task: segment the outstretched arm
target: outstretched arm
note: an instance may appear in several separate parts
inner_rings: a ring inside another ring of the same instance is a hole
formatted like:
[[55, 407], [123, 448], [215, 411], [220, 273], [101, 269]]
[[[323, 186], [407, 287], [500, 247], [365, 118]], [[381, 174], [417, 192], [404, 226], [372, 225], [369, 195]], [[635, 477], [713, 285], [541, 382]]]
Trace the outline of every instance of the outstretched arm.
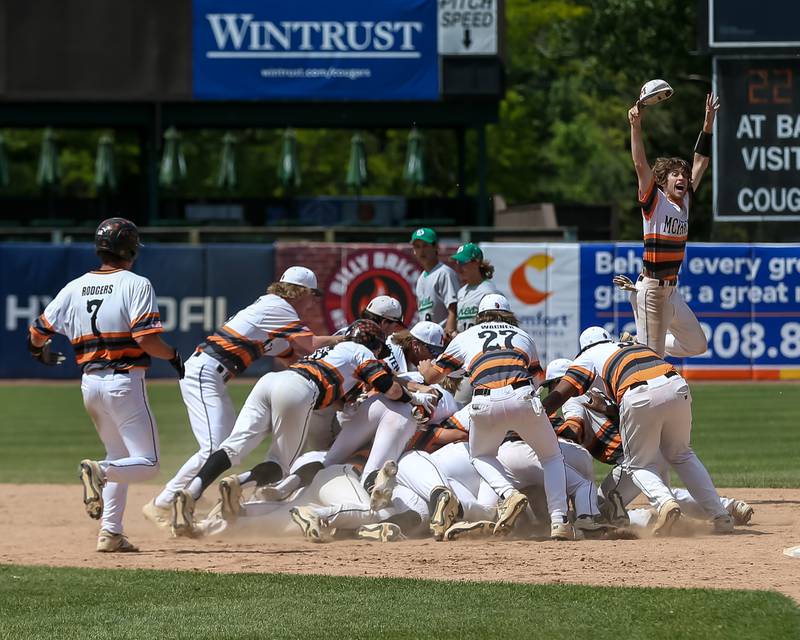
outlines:
[[693, 157], [692, 176], [692, 189], [696, 191], [705, 172], [710, 162], [710, 151], [711, 135], [713, 131], [713, 125], [716, 114], [720, 106], [719, 98], [713, 94], [708, 94], [706, 100], [703, 128], [695, 148], [695, 152]]
[[651, 184], [653, 177], [652, 171], [647, 158], [644, 146], [642, 128], [642, 115], [638, 103], [628, 110], [628, 116], [631, 127], [631, 150], [634, 167], [637, 173], [639, 194], [640, 198], [645, 195]]

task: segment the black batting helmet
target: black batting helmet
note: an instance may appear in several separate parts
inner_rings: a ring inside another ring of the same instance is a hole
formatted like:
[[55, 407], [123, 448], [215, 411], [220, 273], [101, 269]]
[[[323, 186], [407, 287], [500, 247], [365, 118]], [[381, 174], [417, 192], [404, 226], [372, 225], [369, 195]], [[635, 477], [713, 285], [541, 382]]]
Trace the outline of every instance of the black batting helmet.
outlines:
[[104, 251], [126, 260], [131, 260], [135, 258], [139, 248], [144, 246], [140, 243], [138, 229], [134, 223], [121, 217], [108, 218], [100, 223], [95, 233], [95, 251]]
[[389, 356], [389, 350], [385, 343], [385, 336], [379, 325], [374, 321], [367, 319], [357, 319], [348, 328], [344, 339], [364, 345], [374, 353], [378, 351], [378, 358], [384, 358]]

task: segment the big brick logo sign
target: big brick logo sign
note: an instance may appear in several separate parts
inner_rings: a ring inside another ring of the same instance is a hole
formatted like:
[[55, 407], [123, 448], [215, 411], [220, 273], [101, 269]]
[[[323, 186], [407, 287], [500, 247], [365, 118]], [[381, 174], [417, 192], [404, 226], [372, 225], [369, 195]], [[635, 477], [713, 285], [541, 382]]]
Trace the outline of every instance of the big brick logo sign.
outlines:
[[414, 286], [420, 274], [420, 268], [408, 251], [389, 248], [374, 249], [370, 248], [350, 253], [324, 285], [324, 295], [325, 319], [329, 330], [334, 331], [347, 325], [357, 318], [372, 298], [381, 295], [387, 295], [395, 298], [400, 302], [404, 312], [404, 324], [409, 325], [413, 319], [416, 311], [416, 300], [414, 294]]

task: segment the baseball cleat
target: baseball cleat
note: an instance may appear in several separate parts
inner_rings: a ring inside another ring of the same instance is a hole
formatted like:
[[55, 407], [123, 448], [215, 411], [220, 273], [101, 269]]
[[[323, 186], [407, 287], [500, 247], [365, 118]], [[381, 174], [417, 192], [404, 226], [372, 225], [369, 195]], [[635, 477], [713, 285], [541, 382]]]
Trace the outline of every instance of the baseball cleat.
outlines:
[[465, 522], [457, 522], [447, 529], [444, 538], [448, 541], [452, 541], [457, 539], [482, 538], [493, 536], [494, 522], [486, 520], [483, 521]]
[[79, 469], [79, 477], [83, 486], [83, 500], [86, 511], [91, 519], [99, 519], [102, 517], [104, 506], [102, 491], [105, 484], [105, 479], [102, 470], [97, 462], [86, 459], [81, 461]]
[[319, 543], [329, 541], [336, 529], [329, 530], [326, 524], [311, 507], [295, 507], [289, 510], [293, 520], [300, 528], [303, 534], [309, 541]]
[[370, 509], [374, 511], [388, 507], [391, 503], [393, 491], [396, 484], [397, 464], [394, 460], [388, 460], [383, 465], [376, 477], [375, 484], [371, 493], [370, 502]]
[[290, 488], [285, 488], [280, 486], [281, 482], [276, 484], [271, 484], [258, 487], [254, 492], [253, 499], [258, 502], [278, 502], [286, 500], [293, 492], [294, 490]]
[[736, 500], [729, 506], [728, 510], [733, 519], [735, 525], [740, 526], [747, 525], [750, 521], [754, 513], [754, 509], [747, 503], [740, 500]]
[[662, 537], [669, 535], [674, 525], [681, 516], [681, 511], [677, 502], [673, 499], [669, 499], [659, 508], [656, 520], [652, 527], [653, 536]]
[[718, 516], [713, 519], [713, 533], [718, 534], [730, 534], [734, 532], [734, 519], [730, 514], [726, 513]]
[[551, 527], [550, 540], [563, 541], [573, 540], [576, 538], [575, 529], [565, 516], [561, 522], [551, 522]]
[[96, 549], [97, 552], [104, 552], [108, 553], [115, 552], [138, 552], [139, 548], [130, 543], [124, 534], [114, 534], [105, 530], [101, 530], [99, 534]]
[[393, 523], [384, 522], [375, 524], [363, 525], [357, 531], [357, 537], [366, 540], [372, 540], [382, 542], [392, 542], [405, 540], [406, 538], [399, 526]]
[[240, 482], [236, 475], [231, 475], [222, 479], [219, 484], [219, 490], [221, 498], [221, 515], [223, 519], [231, 523], [237, 520], [241, 510], [241, 501], [242, 491]]
[[626, 527], [630, 525], [630, 520], [624, 503], [621, 496], [618, 491], [612, 489], [608, 494], [600, 507], [601, 512], [607, 522], [616, 527]]
[[176, 493], [172, 503], [172, 517], [171, 526], [172, 534], [176, 537], [194, 537], [194, 519], [195, 499], [189, 491], [185, 490], [181, 490]]
[[514, 489], [507, 497], [499, 502], [497, 508], [498, 518], [492, 531], [496, 535], [505, 533], [511, 530], [520, 514], [524, 512], [528, 505], [528, 499], [520, 492]]
[[583, 532], [593, 532], [602, 530], [608, 528], [608, 526], [597, 519], [600, 517], [596, 517], [586, 514], [577, 517], [574, 522], [574, 528]]
[[166, 508], [160, 508], [155, 503], [155, 499], [152, 499], [142, 507], [142, 513], [145, 519], [149, 521], [158, 527], [164, 529], [168, 529], [171, 524], [171, 510]]
[[619, 338], [619, 342], [636, 342], [636, 339], [634, 335], [627, 331], [623, 331], [620, 335]]
[[458, 516], [459, 506], [459, 502], [453, 492], [445, 488], [439, 488], [439, 492], [430, 518], [430, 529], [433, 534], [436, 541], [443, 541], [446, 532], [454, 523]]

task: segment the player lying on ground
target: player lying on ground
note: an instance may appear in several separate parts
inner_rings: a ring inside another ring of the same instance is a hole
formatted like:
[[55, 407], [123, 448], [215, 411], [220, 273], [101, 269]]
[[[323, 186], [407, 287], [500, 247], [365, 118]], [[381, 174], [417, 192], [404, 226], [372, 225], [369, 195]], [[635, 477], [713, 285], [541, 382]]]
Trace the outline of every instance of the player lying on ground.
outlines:
[[171, 504], [177, 491], [186, 487], [209, 457], [231, 433], [236, 417], [232, 402], [226, 386], [231, 379], [245, 371], [253, 362], [265, 355], [288, 357], [292, 352], [304, 357], [315, 350], [341, 342], [344, 337], [314, 336], [301, 320], [315, 304], [314, 298], [320, 294], [315, 274], [305, 267], [293, 266], [286, 270], [279, 280], [268, 287], [267, 293], [237, 313], [199, 345], [186, 364], [186, 374], [180, 384], [182, 398], [186, 406], [192, 430], [199, 446], [199, 450], [189, 458], [157, 496], [143, 507], [144, 516], [159, 527], [169, 528], [171, 518]]
[[140, 247], [138, 231], [134, 223], [122, 218], [110, 218], [100, 224], [95, 233], [95, 250], [101, 262], [100, 268], [89, 272], [66, 285], [47, 306], [30, 328], [28, 343], [32, 356], [46, 365], [59, 365], [65, 356], [50, 349], [52, 336], [59, 333], [67, 336], [74, 347], [76, 360], [82, 371], [81, 388], [84, 404], [105, 447], [106, 455], [102, 461], [83, 460], [80, 464], [80, 476], [84, 489], [84, 504], [90, 518], [102, 520], [96, 550], [102, 552], [120, 552], [139, 551], [123, 534], [123, 519], [129, 483], [147, 481], [159, 472], [159, 446], [157, 425], [149, 406], [144, 379], [152, 357], [168, 360], [182, 378], [184, 367], [177, 350], [163, 341], [159, 334], [163, 331], [155, 294], [149, 280], [131, 272]]
[[388, 397], [408, 403], [434, 405], [435, 395], [417, 392], [409, 392], [395, 381], [385, 365], [377, 359], [385, 354], [385, 337], [373, 321], [357, 320], [346, 335], [346, 341], [319, 351], [293, 365], [285, 371], [268, 373], [259, 380], [249, 395], [237, 419], [231, 434], [209, 458], [186, 489], [178, 491], [173, 502], [172, 527], [174, 535], [193, 535], [194, 502], [214, 480], [232, 466], [237, 464], [269, 434], [273, 436], [269, 460], [254, 467], [242, 482], [230, 486], [232, 494], [226, 501], [229, 507], [238, 510], [240, 485], [252, 482], [261, 485], [279, 481], [299, 454], [303, 445], [311, 412], [330, 405], [345, 396], [359, 381], [370, 385]]

